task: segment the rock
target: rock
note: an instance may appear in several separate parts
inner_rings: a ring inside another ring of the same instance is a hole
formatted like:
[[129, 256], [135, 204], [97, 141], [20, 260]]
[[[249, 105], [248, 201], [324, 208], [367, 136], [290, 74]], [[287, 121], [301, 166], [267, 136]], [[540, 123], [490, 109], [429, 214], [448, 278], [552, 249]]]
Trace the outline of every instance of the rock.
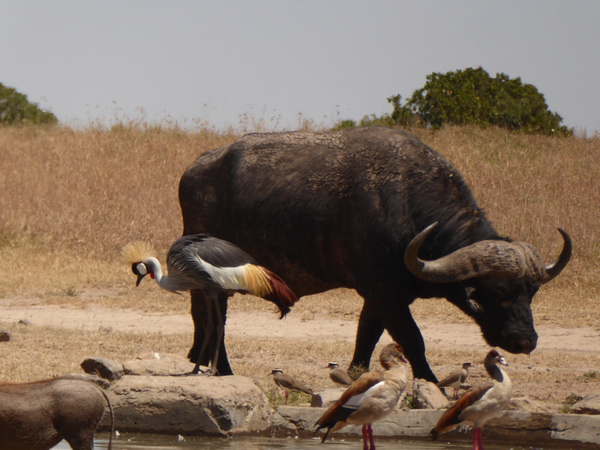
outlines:
[[4, 330], [0, 330], [0, 342], [6, 342], [11, 341], [12, 337], [11, 333], [8, 331]]
[[547, 404], [539, 401], [530, 399], [526, 397], [512, 398], [510, 402], [507, 410], [514, 411], [539, 412], [540, 413], [550, 413], [557, 412], [557, 408], [553, 408]]
[[449, 403], [448, 399], [443, 394], [435, 384], [423, 379], [414, 379], [413, 386], [413, 402], [416, 409], [443, 409], [447, 407]]
[[600, 414], [600, 394], [594, 394], [588, 396], [577, 402], [571, 407], [572, 411], [577, 414], [587, 414], [596, 415]]
[[313, 407], [309, 408], [303, 407], [282, 406], [277, 409], [273, 419], [273, 428], [272, 432], [274, 436], [283, 437], [287, 437], [306, 436], [308, 432], [312, 433], [316, 422], [321, 416], [325, 412], [326, 408], [319, 408]]
[[[190, 373], [194, 366], [194, 364], [181, 358], [175, 358], [168, 356], [157, 357], [159, 358], [154, 357], [153, 359], [140, 359], [130, 360], [123, 363], [124, 375], [135, 375], [142, 376], [151, 375], [158, 376], [181, 375]], [[144, 355], [151, 357], [152, 355]]]
[[313, 395], [311, 401], [311, 407], [323, 407], [328, 408], [334, 404], [340, 397], [346, 389], [341, 387], [339, 388], [327, 389]]
[[249, 378], [238, 376], [212, 377], [206, 376], [131, 376], [125, 375], [112, 385], [110, 391], [118, 431], [176, 434], [227, 436], [231, 434], [264, 432], [272, 426], [272, 412], [266, 396]]
[[19, 325], [30, 326], [32, 325], [32, 322], [27, 319], [20, 319], [18, 322]]
[[[421, 410], [411, 410], [409, 411], [394, 411], [382, 420], [377, 422], [372, 425], [374, 432], [377, 436], [386, 436], [390, 437], [403, 436], [427, 436], [436, 423], [442, 413], [441, 411]], [[273, 435], [281, 437], [299, 436], [310, 438], [314, 438], [315, 423], [325, 411], [325, 408], [311, 408], [282, 406], [277, 409], [273, 422]], [[348, 425], [331, 436], [341, 439], [350, 436], [360, 437], [362, 433], [360, 425]]]
[[[600, 444], [600, 416], [564, 414], [532, 413], [521, 411], [510, 411], [486, 424], [485, 434], [488, 439], [500, 442], [517, 442], [521, 444], [527, 443], [531, 446], [553, 447], [557, 445], [563, 448], [583, 448], [578, 443]], [[375, 436], [406, 437], [416, 437], [427, 438], [443, 412], [434, 410], [410, 410], [408, 411], [395, 411], [379, 422], [372, 424]], [[282, 407], [277, 409], [273, 423], [273, 436], [296, 436], [313, 439], [314, 424], [326, 408]], [[352, 438], [361, 439], [361, 426], [349, 425], [331, 435], [338, 439]], [[470, 432], [466, 435], [458, 429], [443, 435], [445, 441], [467, 441], [471, 439]]]
[[110, 381], [116, 380], [122, 377], [124, 373], [123, 364], [101, 357], [97, 357], [95, 358], [89, 358], [84, 360], [81, 364], [81, 368], [88, 374], [97, 375]]

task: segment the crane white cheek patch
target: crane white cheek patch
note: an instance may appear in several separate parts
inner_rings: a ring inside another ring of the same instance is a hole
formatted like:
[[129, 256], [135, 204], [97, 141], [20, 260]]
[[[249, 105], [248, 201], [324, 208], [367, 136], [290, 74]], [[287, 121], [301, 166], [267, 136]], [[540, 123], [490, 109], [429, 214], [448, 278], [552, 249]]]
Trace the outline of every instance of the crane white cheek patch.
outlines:
[[139, 275], [145, 275], [148, 273], [145, 264], [141, 263], [140, 263], [136, 265], [136, 269]]

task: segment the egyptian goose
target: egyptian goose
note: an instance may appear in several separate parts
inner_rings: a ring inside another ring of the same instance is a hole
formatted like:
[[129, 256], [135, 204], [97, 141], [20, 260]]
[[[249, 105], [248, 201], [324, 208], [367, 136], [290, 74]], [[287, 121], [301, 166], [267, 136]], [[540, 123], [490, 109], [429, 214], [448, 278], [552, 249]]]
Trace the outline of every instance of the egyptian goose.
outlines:
[[465, 362], [467, 363], [463, 363], [461, 368], [451, 373], [436, 384], [437, 388], [443, 388], [452, 387], [454, 391], [454, 395], [453, 398], [456, 399], [457, 397], [458, 390], [467, 379], [469, 375], [469, 368], [472, 366], [470, 362]]
[[329, 362], [328, 366], [325, 367], [330, 369], [330, 375], [329, 373], [330, 378], [335, 384], [339, 386], [343, 386], [347, 387], [351, 385], [353, 382], [352, 378], [348, 375], [347, 371], [339, 367], [338, 363], [334, 362]]
[[289, 392], [302, 392], [308, 394], [313, 395], [313, 390], [304, 385], [295, 381], [290, 375], [284, 374], [282, 369], [278, 368], [272, 370], [272, 372], [268, 375], [273, 375], [274, 383], [283, 390], [285, 394], [285, 404], [287, 404]]
[[492, 380], [481, 384], [470, 389], [452, 406], [443, 414], [430, 434], [434, 440], [441, 434], [461, 425], [469, 425], [473, 427], [473, 450], [483, 450], [482, 429], [486, 422], [500, 415], [509, 403], [512, 391], [512, 384], [508, 375], [497, 364], [507, 365], [503, 357], [495, 350], [490, 350], [484, 361], [485, 368]]
[[403, 355], [403, 351], [400, 345], [393, 343], [385, 346], [380, 355], [380, 362], [385, 371], [383, 372], [374, 371], [363, 374], [345, 391], [336, 403], [327, 410], [315, 424], [315, 433], [324, 428], [328, 428], [322, 439], [322, 443], [326, 440], [330, 432], [334, 432], [342, 428], [347, 424], [362, 424], [363, 449], [375, 449], [373, 433], [371, 424], [385, 417], [395, 409], [407, 383], [407, 368], [408, 364]]

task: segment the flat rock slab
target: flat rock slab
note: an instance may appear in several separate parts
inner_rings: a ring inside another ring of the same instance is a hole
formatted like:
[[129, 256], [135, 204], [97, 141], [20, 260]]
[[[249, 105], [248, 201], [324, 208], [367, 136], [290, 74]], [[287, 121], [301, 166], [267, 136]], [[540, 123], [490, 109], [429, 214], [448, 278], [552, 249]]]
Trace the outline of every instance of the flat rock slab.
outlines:
[[[171, 434], [226, 436], [233, 434], [259, 433], [270, 429], [272, 421], [272, 410], [264, 393], [248, 378], [239, 376], [216, 377], [198, 376], [124, 376], [111, 386], [110, 395], [115, 415], [115, 429], [120, 431]], [[103, 426], [108, 422], [103, 420]]]
[[[536, 443], [553, 441], [574, 442], [581, 448], [592, 448], [600, 443], [600, 416], [564, 414], [533, 413], [518, 411], [509, 411], [502, 416], [489, 422], [485, 428], [485, 438], [492, 440], [502, 440], [510, 442], [531, 442]], [[409, 411], [396, 411], [380, 422], [373, 424], [374, 435], [380, 437], [397, 437], [428, 438], [430, 432], [444, 411], [436, 410], [411, 410]], [[314, 424], [323, 413], [326, 408], [285, 407], [278, 407], [273, 420], [273, 434], [277, 436], [286, 436], [313, 437]], [[361, 438], [361, 426], [347, 426], [332, 435], [337, 438]], [[454, 431], [442, 435], [444, 440], [471, 441], [471, 434]]]
[[600, 414], [600, 394], [595, 394], [584, 398], [572, 406], [572, 410], [577, 414]]

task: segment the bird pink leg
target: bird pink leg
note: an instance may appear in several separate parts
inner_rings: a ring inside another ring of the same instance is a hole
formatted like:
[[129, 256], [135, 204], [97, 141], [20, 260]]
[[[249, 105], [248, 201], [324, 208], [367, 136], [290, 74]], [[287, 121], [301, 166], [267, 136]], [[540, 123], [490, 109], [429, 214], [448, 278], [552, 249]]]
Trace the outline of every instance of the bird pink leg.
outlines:
[[363, 425], [362, 428], [363, 448], [363, 450], [369, 450], [369, 444], [368, 446], [369, 439], [369, 435], [367, 425]]
[[375, 450], [375, 445], [373, 432], [371, 424], [368, 424], [368, 429], [369, 441], [371, 448], [371, 450]]
[[473, 432], [473, 446], [474, 450], [484, 450], [483, 445], [482, 432], [481, 428], [475, 428]]
[[285, 392], [285, 405], [287, 405], [289, 393], [287, 391], [283, 391]]

